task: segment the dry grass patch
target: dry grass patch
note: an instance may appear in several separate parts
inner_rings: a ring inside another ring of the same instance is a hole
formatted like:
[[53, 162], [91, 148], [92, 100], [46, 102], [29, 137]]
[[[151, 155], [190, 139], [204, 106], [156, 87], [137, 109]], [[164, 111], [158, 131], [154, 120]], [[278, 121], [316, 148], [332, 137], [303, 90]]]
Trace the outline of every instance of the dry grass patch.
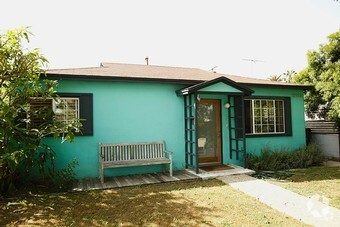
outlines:
[[162, 184], [97, 191], [71, 193], [31, 195], [13, 198], [0, 199], [0, 226], [13, 225], [53, 225], [100, 226], [104, 225], [119, 226], [217, 226], [263, 226], [267, 225], [278, 226], [302, 226], [303, 224], [297, 220], [286, 216], [261, 203], [255, 199], [244, 194], [217, 180], [208, 180], [204, 181], [198, 181], [166, 184]]
[[[302, 169], [290, 170], [288, 175], [291, 175], [283, 180], [279, 180], [271, 179], [268, 181], [270, 182], [302, 195], [310, 197], [313, 196], [320, 197], [320, 202], [329, 202], [329, 205], [333, 206], [340, 209], [340, 167], [312, 167], [314, 168]], [[323, 199], [324, 197], [329, 199]]]

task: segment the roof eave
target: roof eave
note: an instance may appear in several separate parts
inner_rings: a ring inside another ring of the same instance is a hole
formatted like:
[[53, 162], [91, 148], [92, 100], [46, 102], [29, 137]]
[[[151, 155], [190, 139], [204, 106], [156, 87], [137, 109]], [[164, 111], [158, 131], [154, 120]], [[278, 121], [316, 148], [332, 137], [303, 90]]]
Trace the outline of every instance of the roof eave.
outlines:
[[305, 90], [310, 90], [314, 88], [313, 86], [309, 85], [298, 85], [282, 84], [268, 84], [252, 83], [246, 83], [242, 82], [244, 83], [239, 82], [242, 84], [246, 86], [251, 86], [255, 87], [253, 86], [262, 87], [273, 87], [288, 88], [295, 89], [293, 88]]
[[47, 78], [50, 79], [71, 80], [94, 80], [115, 81], [132, 81], [132, 80], [136, 82], [156, 82], [173, 83], [186, 85], [190, 85], [195, 84], [198, 82], [203, 82], [203, 80], [201, 81], [195, 80], [175, 79], [157, 78], [153, 78], [133, 77], [108, 76], [90, 75], [81, 75], [71, 74], [73, 75], [65, 74], [59, 74], [47, 73]]
[[[47, 79], [51, 79], [72, 80], [95, 80], [118, 81], [130, 81], [132, 80], [138, 82], [158, 82], [173, 83], [186, 85], [190, 85], [194, 86], [201, 83], [210, 82], [206, 80], [201, 80], [179, 79], [154, 78], [134, 77], [112, 76], [90, 75], [67, 74], [50, 73], [46, 72], [46, 74], [41, 74], [42, 77], [47, 77]], [[290, 88], [294, 88], [306, 90], [310, 90], [315, 87], [308, 85], [297, 85], [275, 84], [268, 84], [240, 82], [236, 82], [225, 77], [223, 78], [227, 79], [231, 81], [239, 86], [246, 87], [250, 86], [267, 87], [275, 87]], [[216, 80], [222, 77], [218, 77], [210, 81]], [[250, 90], [253, 92], [252, 90], [248, 88]]]

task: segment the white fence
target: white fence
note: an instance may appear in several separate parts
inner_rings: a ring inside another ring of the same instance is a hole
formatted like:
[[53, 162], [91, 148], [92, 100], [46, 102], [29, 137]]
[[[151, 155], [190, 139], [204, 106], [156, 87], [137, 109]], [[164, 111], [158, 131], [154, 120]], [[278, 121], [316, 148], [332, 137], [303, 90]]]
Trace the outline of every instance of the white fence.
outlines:
[[319, 121], [306, 121], [307, 137], [309, 137], [309, 142], [312, 142], [318, 145], [323, 152], [327, 157], [332, 158], [340, 159], [340, 135], [339, 128], [337, 128], [333, 122], [326, 121], [322, 120], [317, 120]]

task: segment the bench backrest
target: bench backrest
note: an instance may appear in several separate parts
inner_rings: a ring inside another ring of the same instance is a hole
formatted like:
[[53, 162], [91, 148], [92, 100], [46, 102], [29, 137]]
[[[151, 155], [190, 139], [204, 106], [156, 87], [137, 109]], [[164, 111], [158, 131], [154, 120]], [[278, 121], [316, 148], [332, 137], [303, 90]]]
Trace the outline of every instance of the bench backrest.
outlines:
[[104, 162], [129, 160], [152, 159], [162, 158], [165, 157], [165, 145], [164, 140], [160, 142], [138, 143], [113, 144], [99, 144], [99, 153], [103, 159]]

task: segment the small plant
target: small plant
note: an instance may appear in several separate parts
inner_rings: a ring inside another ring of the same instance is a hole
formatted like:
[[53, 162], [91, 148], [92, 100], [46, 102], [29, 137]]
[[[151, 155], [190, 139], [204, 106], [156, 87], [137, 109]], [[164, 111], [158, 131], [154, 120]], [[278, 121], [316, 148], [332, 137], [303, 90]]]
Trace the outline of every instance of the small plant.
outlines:
[[291, 151], [287, 150], [289, 149], [284, 148], [274, 151], [267, 147], [263, 148], [260, 155], [248, 154], [246, 162], [248, 167], [256, 171], [261, 170], [266, 170], [275, 171], [288, 169], [301, 168], [305, 168], [311, 166], [316, 166], [321, 164], [325, 160], [325, 156], [324, 156], [319, 148], [315, 144], [311, 144], [298, 149]]
[[54, 165], [51, 165], [48, 171], [44, 170], [39, 175], [29, 178], [27, 182], [23, 184], [21, 188], [26, 188], [26, 190], [40, 191], [57, 192], [65, 191], [69, 189], [69, 187], [73, 180], [75, 180], [76, 175], [74, 171], [74, 168], [78, 165], [78, 161], [74, 159], [69, 163], [66, 168], [60, 169], [56, 171], [55, 172]]
[[74, 171], [74, 168], [78, 165], [79, 165], [77, 160], [73, 159], [71, 163], [69, 163], [67, 167], [64, 169], [63, 169], [56, 171], [54, 175], [51, 180], [52, 180], [52, 183], [60, 190], [67, 190], [71, 182], [75, 179], [76, 175]]

